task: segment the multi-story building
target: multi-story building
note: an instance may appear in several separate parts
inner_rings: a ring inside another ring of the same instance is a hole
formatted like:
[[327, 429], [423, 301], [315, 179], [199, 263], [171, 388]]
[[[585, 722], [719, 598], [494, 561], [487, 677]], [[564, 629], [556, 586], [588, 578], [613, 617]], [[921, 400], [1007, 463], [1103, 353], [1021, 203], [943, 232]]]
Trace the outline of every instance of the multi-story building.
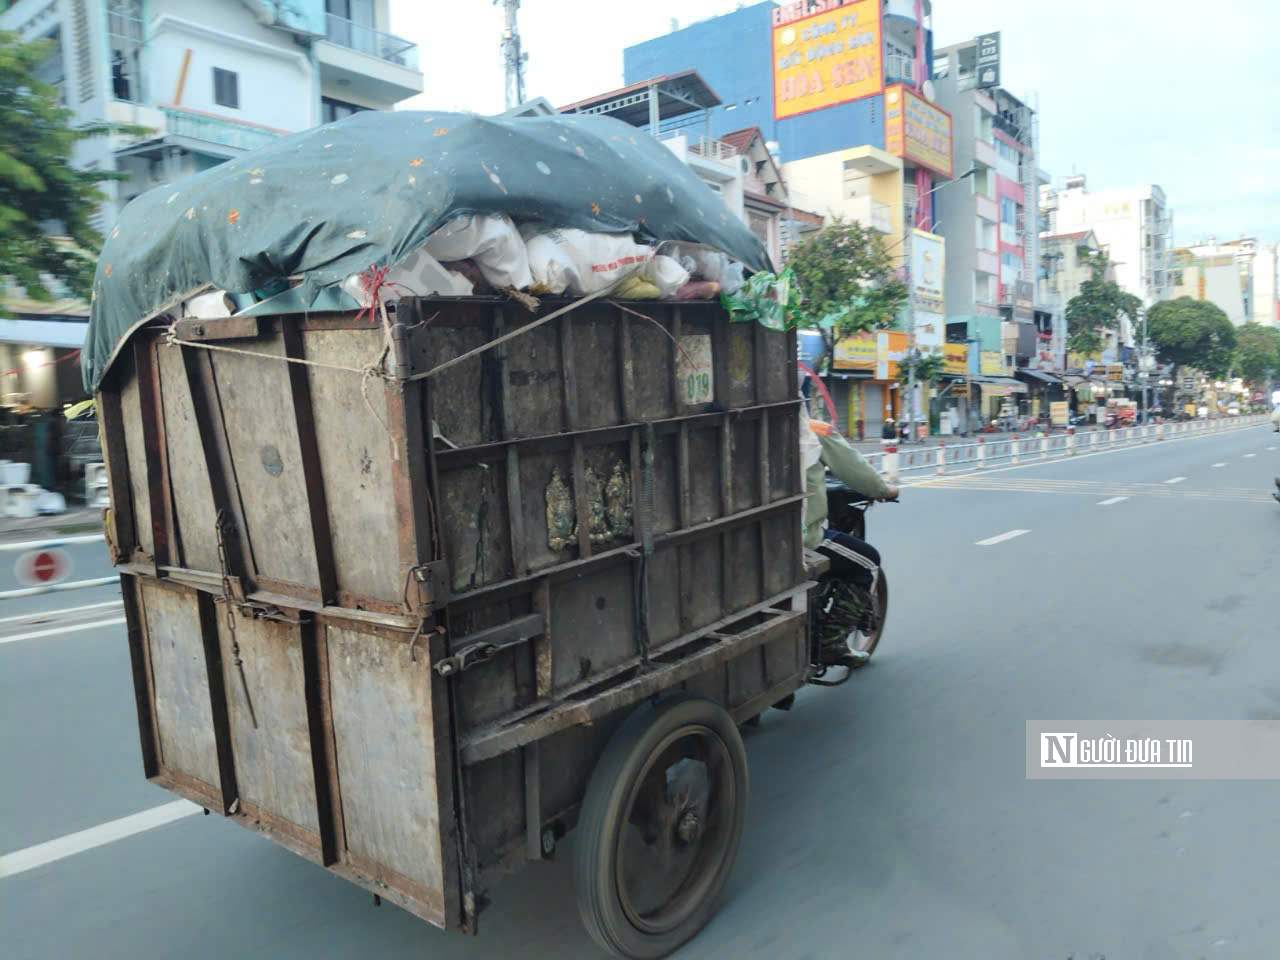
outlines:
[[[125, 173], [128, 179], [103, 185], [106, 198], [95, 223], [105, 233], [124, 205], [147, 189], [209, 168], [277, 138], [366, 109], [386, 109], [424, 89], [415, 45], [389, 33], [389, 0], [0, 0], [0, 28], [28, 40], [49, 39], [51, 52], [37, 71], [41, 79], [57, 88], [76, 125], [104, 122], [145, 127], [144, 136], [110, 135], [81, 142], [75, 146], [73, 165]], [[0, 320], [0, 344], [9, 344], [8, 353], [27, 359], [0, 386], [4, 405], [56, 406], [58, 400], [79, 392], [78, 373], [62, 361], [84, 340], [88, 307], [77, 301], [36, 302], [13, 289], [4, 295], [16, 319]], [[48, 370], [59, 370], [56, 384]]]
[[[624, 80], [637, 87], [696, 68], [720, 101], [709, 113], [705, 134], [716, 139], [743, 125], [760, 129], [767, 140], [775, 144], [791, 204], [827, 217], [856, 221], [878, 234], [912, 290], [911, 302], [899, 321], [915, 350], [942, 352], [945, 339], [945, 315], [942, 308], [944, 245], [935, 232], [934, 196], [953, 176], [951, 116], [930, 99], [929, 68], [932, 57], [931, 3], [926, 0], [847, 0], [843, 3], [800, 1], [783, 4], [759, 3], [670, 32], [624, 50]], [[868, 351], [835, 356], [836, 402], [848, 394], [847, 424], [861, 422], [868, 433], [877, 430], [883, 420], [906, 412], [896, 380], [887, 375], [893, 360], [873, 345]], [[668, 124], [656, 121], [661, 136]]]
[[75, 165], [125, 172], [130, 178], [107, 186], [101, 225], [111, 224], [121, 206], [148, 188], [215, 165], [278, 137], [365, 109], [386, 109], [424, 89], [415, 45], [389, 33], [389, 0], [291, 0], [287, 3], [235, 0], [7, 0], [0, 15], [0, 29], [15, 31], [25, 39], [49, 38], [54, 48], [41, 70], [44, 79], [58, 87], [75, 123], [108, 122], [146, 127], [150, 132], [144, 137], [109, 136], [77, 144]]
[[1259, 245], [1254, 262], [1253, 291], [1253, 322], [1270, 326], [1280, 326], [1280, 289], [1278, 285], [1280, 270], [1280, 253], [1276, 243]]
[[[1081, 174], [1067, 177], [1063, 189], [1042, 186], [1041, 201], [1049, 233], [1067, 233], [1091, 229], [1115, 265], [1117, 285], [1141, 299], [1144, 308], [1169, 297], [1174, 289], [1169, 269], [1172, 250], [1172, 211], [1160, 186], [1153, 184], [1091, 192], [1086, 189], [1086, 177]], [[1127, 346], [1134, 344], [1134, 332], [1126, 319], [1121, 330], [1121, 342]]]
[[[1256, 319], [1256, 273], [1258, 246], [1254, 237], [1221, 243], [1211, 236], [1197, 245], [1174, 250], [1171, 277], [1173, 285], [1172, 295], [1178, 297], [1187, 296], [1197, 300], [1211, 302], [1218, 306], [1237, 327]], [[1271, 284], [1274, 290], [1274, 271]]]
[[[998, 35], [993, 34], [935, 50], [932, 67], [937, 102], [952, 114], [955, 168], [968, 185], [939, 190], [935, 200], [940, 231], [948, 238], [946, 315], [949, 341], [971, 343], [971, 371], [979, 376], [984, 419], [1008, 401], [1039, 400], [1036, 413], [1044, 409], [1043, 401], [1062, 385], [1054, 372], [1065, 369], [1065, 325], [1060, 294], [1044, 288], [1038, 247], [1041, 228], [1037, 199], [1040, 185], [1049, 178], [1038, 167], [1038, 111], [1000, 84], [999, 71], [979, 69], [987, 55], [998, 57]], [[1013, 376], [1018, 383], [1003, 382]]]

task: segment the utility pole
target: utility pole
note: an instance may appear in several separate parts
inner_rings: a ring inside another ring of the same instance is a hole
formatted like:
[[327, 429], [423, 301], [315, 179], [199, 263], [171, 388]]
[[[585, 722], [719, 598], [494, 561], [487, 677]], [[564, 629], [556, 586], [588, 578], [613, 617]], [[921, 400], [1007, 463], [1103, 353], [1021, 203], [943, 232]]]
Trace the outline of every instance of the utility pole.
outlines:
[[504, 68], [506, 109], [512, 109], [525, 101], [524, 68], [528, 56], [522, 51], [517, 21], [520, 0], [494, 0], [495, 5], [502, 3], [505, 19], [501, 46]]

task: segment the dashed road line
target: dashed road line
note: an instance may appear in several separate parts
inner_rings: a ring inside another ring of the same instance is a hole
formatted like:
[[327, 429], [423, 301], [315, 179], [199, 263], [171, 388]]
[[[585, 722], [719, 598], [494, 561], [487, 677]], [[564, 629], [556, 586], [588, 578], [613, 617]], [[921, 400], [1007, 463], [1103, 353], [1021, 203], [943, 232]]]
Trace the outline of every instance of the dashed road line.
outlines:
[[118, 617], [105, 620], [69, 625], [8, 636], [0, 636], [0, 644], [4, 644], [53, 636], [88, 629], [118, 625], [126, 622], [126, 617]]
[[71, 834], [0, 856], [0, 878], [12, 876], [201, 812], [201, 807], [186, 800], [178, 800]]
[[1164, 483], [1169, 484], [1176, 484], [1185, 481], [1187, 478], [1184, 476], [1178, 476], [1180, 477], [1175, 477], [1168, 480], [1164, 481]]
[[1224, 462], [1218, 462], [1211, 465], [1214, 468], [1220, 468], [1225, 467], [1228, 465]]
[[975, 545], [984, 546], [991, 546], [1031, 532], [1026, 529], [1015, 529], [983, 540], [977, 541]]
[[1256, 457], [1256, 453], [1248, 453], [1244, 455], [1244, 458], [1252, 458]]
[[70, 614], [96, 609], [122, 606], [122, 600], [115, 600], [52, 610], [37, 611], [8, 617], [0, 618], [0, 624], [20, 621], [33, 624], [57, 619]]
[[1102, 506], [1109, 506], [1129, 499], [1129, 496], [1115, 496], [1099, 502], [1097, 505]]

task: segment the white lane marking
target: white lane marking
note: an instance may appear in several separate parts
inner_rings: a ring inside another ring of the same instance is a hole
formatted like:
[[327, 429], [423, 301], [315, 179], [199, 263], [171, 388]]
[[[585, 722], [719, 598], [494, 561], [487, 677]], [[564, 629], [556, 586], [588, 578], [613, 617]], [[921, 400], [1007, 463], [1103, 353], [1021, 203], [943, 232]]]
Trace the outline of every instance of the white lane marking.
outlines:
[[1183, 476], [1180, 476], [1164, 481], [1164, 483], [1169, 484], [1174, 484], [1182, 482], [1186, 480], [1187, 478]]
[[75, 624], [9, 636], [0, 636], [0, 644], [3, 644], [58, 635], [66, 633], [99, 627], [111, 626], [125, 623], [127, 618], [121, 617], [79, 624]]
[[1228, 465], [1224, 462], [1218, 462], [1211, 465], [1214, 468], [1222, 468]]
[[1275, 451], [1277, 448], [1274, 446], [1268, 446], [1266, 449], [1269, 451]]
[[0, 878], [12, 876], [47, 864], [201, 812], [201, 807], [186, 800], [177, 800], [55, 839], [0, 856]]
[[119, 599], [103, 602], [53, 610], [40, 611], [8, 617], [0, 618], [0, 623], [6, 623], [20, 621], [31, 623], [37, 623], [55, 619], [65, 615], [84, 611], [109, 607], [119, 607], [123, 604]]
[[983, 540], [977, 541], [975, 545], [984, 546], [994, 545], [1031, 532], [1026, 529], [1016, 529]]
[[1252, 458], [1256, 456], [1256, 454], [1254, 453], [1248, 453], [1244, 455], [1244, 458]]
[[1106, 506], [1115, 504], [1130, 498], [1127, 496], [1116, 496], [1105, 500], [1098, 502], [1098, 506]]

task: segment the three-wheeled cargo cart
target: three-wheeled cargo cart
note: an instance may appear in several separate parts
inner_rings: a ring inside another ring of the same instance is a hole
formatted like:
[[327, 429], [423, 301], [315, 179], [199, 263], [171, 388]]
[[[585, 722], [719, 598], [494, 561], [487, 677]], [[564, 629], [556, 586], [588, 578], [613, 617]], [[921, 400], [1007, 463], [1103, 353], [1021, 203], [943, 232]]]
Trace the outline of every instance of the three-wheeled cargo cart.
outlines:
[[662, 957], [705, 925], [737, 854], [749, 787], [739, 725], [800, 688], [809, 672], [795, 335], [730, 321], [718, 302], [587, 302], [547, 320], [564, 302], [545, 301], [535, 314], [503, 298], [404, 299], [388, 305], [385, 323], [354, 312], [194, 319], [162, 314], [121, 341], [97, 393], [112, 502], [108, 534], [122, 583], [145, 774], [153, 782], [256, 831], [439, 927], [474, 931], [489, 888], [527, 861], [552, 856], [560, 837], [576, 826], [574, 856], [583, 921], [598, 943], [626, 957]]

